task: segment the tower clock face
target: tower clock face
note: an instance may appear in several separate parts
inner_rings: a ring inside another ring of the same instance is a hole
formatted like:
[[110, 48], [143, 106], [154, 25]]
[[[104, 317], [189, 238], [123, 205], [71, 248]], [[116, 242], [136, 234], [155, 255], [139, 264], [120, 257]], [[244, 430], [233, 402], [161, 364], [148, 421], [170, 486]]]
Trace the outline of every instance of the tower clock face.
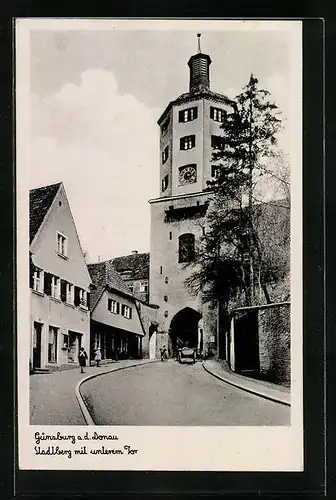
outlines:
[[196, 165], [187, 165], [189, 166], [181, 167], [179, 170], [179, 184], [182, 185], [190, 184], [191, 183], [195, 183], [197, 179], [197, 172]]

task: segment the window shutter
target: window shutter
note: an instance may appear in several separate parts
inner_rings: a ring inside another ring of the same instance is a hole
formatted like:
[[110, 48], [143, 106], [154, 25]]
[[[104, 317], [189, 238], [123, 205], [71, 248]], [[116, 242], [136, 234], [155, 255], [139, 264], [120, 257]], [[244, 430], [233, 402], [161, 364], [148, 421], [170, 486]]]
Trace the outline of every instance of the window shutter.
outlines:
[[179, 122], [183, 122], [183, 111], [179, 111]]
[[121, 307], [121, 313], [123, 317], [124, 315], [124, 313], [125, 307], [123, 303]]
[[129, 311], [129, 318], [132, 319], [132, 309], [130, 306]]
[[117, 314], [120, 314], [120, 304], [118, 301], [116, 304], [116, 310]]
[[74, 304], [75, 306], [79, 306], [80, 302], [80, 288], [76, 286], [75, 285], [74, 294]]
[[29, 278], [30, 288], [33, 288], [34, 280], [34, 276], [35, 266], [32, 261], [32, 257], [30, 254], [29, 263]]
[[66, 292], [67, 282], [65, 280], [61, 280], [60, 283], [60, 297], [63, 302], [67, 301], [66, 300]]
[[108, 299], [108, 310], [111, 311], [112, 307], [112, 301], [109, 297]]
[[51, 287], [52, 275], [49, 273], [45, 273], [44, 280], [44, 292], [45, 294], [50, 296], [51, 294]]
[[198, 115], [198, 109], [196, 106], [194, 109], [194, 119], [197, 119]]
[[87, 308], [90, 309], [90, 294], [88, 291], [86, 295], [87, 295]]

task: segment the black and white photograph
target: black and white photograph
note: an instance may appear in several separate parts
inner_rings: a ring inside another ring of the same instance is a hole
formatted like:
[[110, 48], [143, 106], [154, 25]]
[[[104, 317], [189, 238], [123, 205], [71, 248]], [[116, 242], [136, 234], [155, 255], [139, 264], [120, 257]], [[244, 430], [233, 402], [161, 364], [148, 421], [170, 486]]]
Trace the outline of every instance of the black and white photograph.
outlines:
[[21, 468], [167, 470], [303, 470], [302, 384], [302, 171], [301, 21], [50, 19], [16, 19], [16, 64], [18, 279], [18, 364], [19, 460]]

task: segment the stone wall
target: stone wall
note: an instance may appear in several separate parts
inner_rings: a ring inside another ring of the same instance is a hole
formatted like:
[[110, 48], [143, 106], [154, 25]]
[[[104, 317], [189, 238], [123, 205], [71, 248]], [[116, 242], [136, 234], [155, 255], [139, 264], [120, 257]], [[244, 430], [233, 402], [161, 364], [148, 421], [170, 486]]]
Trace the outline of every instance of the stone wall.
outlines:
[[258, 310], [259, 343], [260, 374], [267, 377], [271, 381], [284, 385], [289, 386], [290, 382], [290, 305], [286, 303], [284, 304], [277, 304], [272, 307]]
[[[232, 313], [233, 320], [231, 324], [230, 338], [231, 346], [231, 351], [229, 363], [234, 371], [240, 370], [237, 365], [238, 361], [238, 357], [250, 368], [249, 363], [254, 366], [251, 376], [289, 387], [291, 376], [291, 358], [290, 354], [291, 340], [290, 303], [285, 302], [275, 304], [235, 309]], [[244, 318], [247, 320], [243, 325], [238, 328], [238, 321]], [[238, 331], [240, 328], [240, 342], [238, 342]], [[255, 318], [255, 320], [248, 320], [248, 315]], [[254, 363], [250, 363], [251, 356], [254, 356]]]

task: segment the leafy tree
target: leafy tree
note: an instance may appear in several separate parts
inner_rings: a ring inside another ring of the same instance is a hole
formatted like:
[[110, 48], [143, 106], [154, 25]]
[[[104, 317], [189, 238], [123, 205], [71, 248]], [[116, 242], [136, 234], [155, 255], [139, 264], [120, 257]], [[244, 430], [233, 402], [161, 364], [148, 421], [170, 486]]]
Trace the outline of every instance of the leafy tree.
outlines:
[[[282, 161], [283, 171], [277, 169], [279, 153], [276, 148], [277, 144], [276, 136], [282, 126], [277, 106], [269, 100], [269, 92], [258, 87], [258, 81], [252, 74], [249, 81], [240, 94], [236, 97], [233, 112], [228, 114], [221, 127], [222, 138], [214, 152], [212, 157], [216, 170], [216, 178], [208, 183], [212, 196], [203, 227], [203, 235], [198, 245], [197, 268], [186, 281], [187, 286], [197, 291], [203, 288], [205, 300], [221, 300], [227, 303], [243, 291], [245, 304], [252, 305], [261, 299], [256, 297], [256, 287], [262, 290], [267, 302], [272, 302], [266, 284], [277, 279], [283, 271], [282, 265], [285, 258], [279, 260], [273, 256], [276, 245], [270, 247], [265, 236], [265, 223], [267, 225], [267, 213], [265, 221], [263, 192], [259, 189], [265, 179], [271, 180], [287, 194], [289, 183], [285, 166], [286, 162]], [[277, 214], [275, 209], [272, 216]]]

